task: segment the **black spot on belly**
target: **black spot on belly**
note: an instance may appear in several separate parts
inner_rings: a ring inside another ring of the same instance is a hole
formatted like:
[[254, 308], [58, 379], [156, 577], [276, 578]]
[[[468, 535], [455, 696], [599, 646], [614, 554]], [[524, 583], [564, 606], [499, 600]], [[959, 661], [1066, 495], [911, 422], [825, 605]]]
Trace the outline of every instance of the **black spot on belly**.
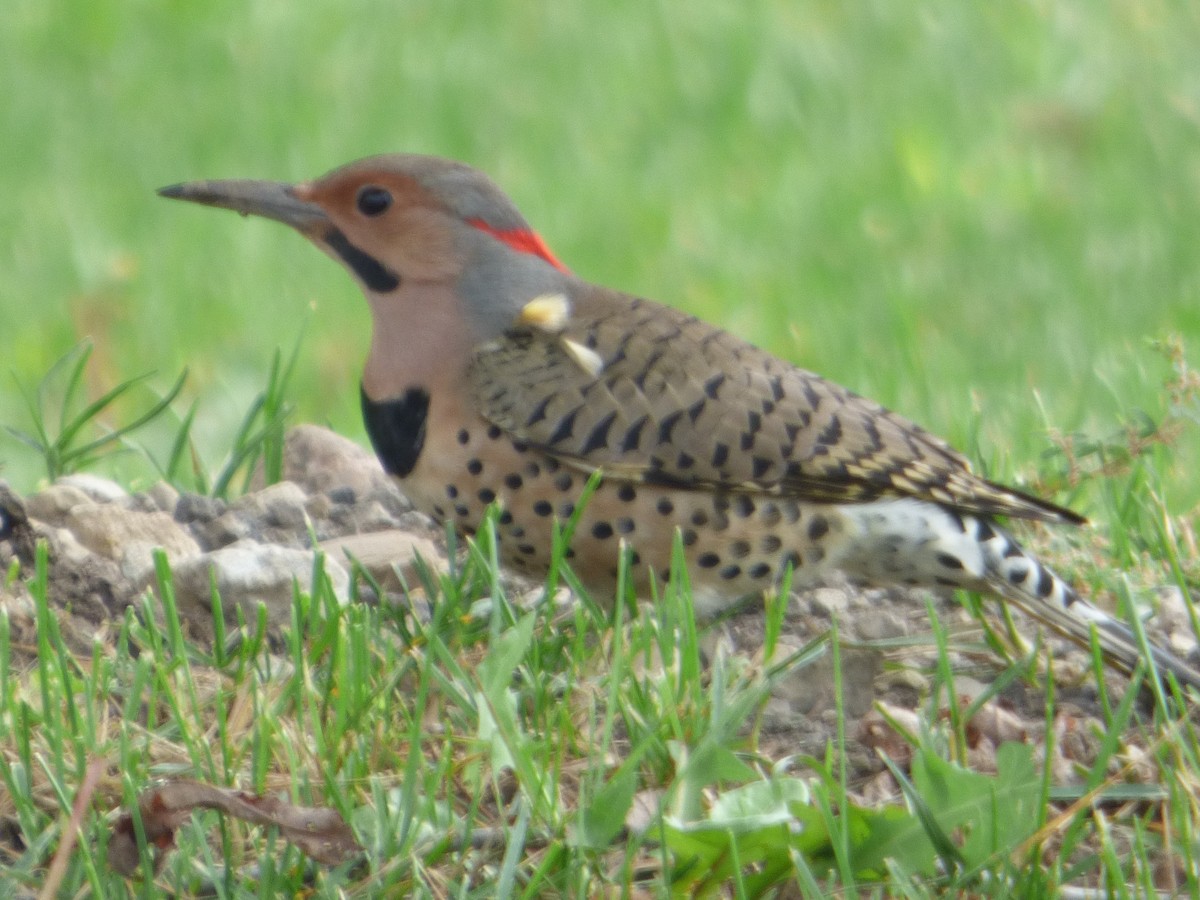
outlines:
[[423, 447], [430, 399], [429, 395], [423, 388], [410, 388], [399, 398], [381, 401], [372, 400], [360, 387], [361, 405], [364, 423], [373, 447], [385, 471], [392, 475], [402, 478], [410, 474], [415, 466]]

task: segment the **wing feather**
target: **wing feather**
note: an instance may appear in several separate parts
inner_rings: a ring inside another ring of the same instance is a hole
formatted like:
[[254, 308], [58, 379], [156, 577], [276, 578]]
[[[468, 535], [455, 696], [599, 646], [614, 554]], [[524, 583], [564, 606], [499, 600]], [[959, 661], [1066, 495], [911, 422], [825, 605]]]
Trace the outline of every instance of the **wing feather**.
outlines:
[[917, 425], [817, 375], [792, 366], [722, 330], [671, 308], [581, 284], [569, 297], [570, 314], [551, 329], [518, 321], [507, 334], [478, 348], [468, 374], [473, 398], [482, 416], [513, 436], [581, 470], [601, 469], [611, 477], [673, 484], [682, 488], [776, 494], [815, 502], [850, 503], [885, 497], [915, 497], [967, 512], [1057, 521], [1083, 522], [1078, 514], [973, 475], [964, 456]]

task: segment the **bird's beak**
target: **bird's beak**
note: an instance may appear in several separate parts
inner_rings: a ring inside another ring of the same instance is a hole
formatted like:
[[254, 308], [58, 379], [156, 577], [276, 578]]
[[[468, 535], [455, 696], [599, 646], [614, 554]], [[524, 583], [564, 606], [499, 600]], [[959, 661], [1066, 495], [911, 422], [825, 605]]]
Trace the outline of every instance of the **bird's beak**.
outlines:
[[161, 196], [230, 209], [244, 215], [256, 215], [284, 223], [310, 237], [327, 231], [330, 223], [324, 211], [317, 205], [301, 199], [297, 196], [297, 186], [282, 183], [258, 180], [221, 180], [217, 181], [200, 181], [168, 186], [157, 191]]

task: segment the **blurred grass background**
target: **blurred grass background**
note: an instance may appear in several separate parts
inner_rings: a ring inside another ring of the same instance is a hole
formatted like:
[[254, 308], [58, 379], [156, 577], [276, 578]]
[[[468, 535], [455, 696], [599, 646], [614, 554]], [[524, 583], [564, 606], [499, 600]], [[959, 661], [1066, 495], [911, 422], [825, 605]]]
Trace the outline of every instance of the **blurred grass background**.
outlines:
[[[30, 384], [84, 335], [96, 341], [89, 381], [93, 395], [150, 369], [161, 392], [188, 366], [187, 399], [199, 399], [197, 437], [219, 454], [252, 395], [262, 386], [276, 346], [288, 351], [305, 330], [293, 388], [297, 421], [324, 422], [362, 441], [356, 386], [369, 332], [366, 307], [347, 275], [282, 227], [159, 200], [153, 190], [176, 181], [223, 176], [304, 180], [362, 155], [399, 150], [454, 156], [488, 171], [512, 196], [559, 256], [580, 275], [685, 308], [893, 407], [967, 449], [1002, 478], [1034, 474], [1050, 428], [1108, 434], [1135, 408], [1162, 415], [1168, 364], [1147, 342], [1178, 332], [1195, 362], [1200, 342], [1200, 5], [1149, 0], [964, 3], [717, 2], [556, 4], [215, 1], [206, 4], [8, 0], [0, 30], [0, 423], [26, 424], [15, 379]], [[1176, 512], [1200, 503], [1196, 429], [1185, 434], [1165, 481]], [[0, 434], [1, 476], [26, 489], [38, 479], [37, 459]]]

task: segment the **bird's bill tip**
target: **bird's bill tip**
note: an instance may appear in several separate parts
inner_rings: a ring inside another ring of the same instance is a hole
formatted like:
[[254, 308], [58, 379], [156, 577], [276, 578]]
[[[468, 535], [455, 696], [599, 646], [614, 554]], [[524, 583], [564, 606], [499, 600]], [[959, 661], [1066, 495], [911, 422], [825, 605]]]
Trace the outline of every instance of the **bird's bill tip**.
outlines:
[[158, 190], [159, 196], [233, 210], [243, 215], [255, 215], [284, 223], [306, 233], [329, 222], [321, 207], [298, 196], [291, 184], [254, 180], [225, 180], [221, 181], [201, 181], [169, 185]]

